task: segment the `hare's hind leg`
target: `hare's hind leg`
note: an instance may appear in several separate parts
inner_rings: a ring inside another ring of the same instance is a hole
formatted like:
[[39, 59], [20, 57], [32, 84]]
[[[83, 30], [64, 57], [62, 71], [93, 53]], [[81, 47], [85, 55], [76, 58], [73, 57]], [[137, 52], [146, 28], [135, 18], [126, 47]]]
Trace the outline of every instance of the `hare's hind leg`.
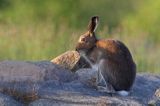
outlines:
[[[111, 84], [108, 82], [107, 78], [104, 78], [104, 75], [102, 74], [103, 72], [106, 68], [105, 63], [104, 65], [105, 61], [104, 59], [103, 59], [99, 61], [98, 65], [98, 69], [97, 80], [96, 80], [98, 91], [110, 93], [115, 93], [115, 91]], [[106, 74], [105, 76], [107, 76]]]
[[105, 60], [104, 59], [98, 60], [100, 61], [95, 63], [97, 64], [93, 64], [85, 54], [81, 54], [81, 55], [86, 61], [87, 62], [88, 62], [94, 71], [95, 72], [97, 72], [96, 81], [96, 83], [98, 91], [103, 92], [111, 93], [115, 93], [115, 91], [111, 84], [109, 82], [108, 84], [107, 78], [104, 78], [104, 75], [102, 73], [105, 69], [106, 67], [104, 63], [105, 63]]
[[103, 92], [111, 93], [115, 93], [115, 91], [111, 84], [106, 81], [103, 76], [100, 69], [99, 71], [98, 69], [97, 78], [96, 82], [98, 91]]
[[103, 92], [104, 92], [108, 91], [106, 85], [107, 87], [107, 84], [104, 78], [103, 77], [103, 76], [100, 70], [98, 69], [97, 77], [96, 78], [96, 82], [98, 91]]

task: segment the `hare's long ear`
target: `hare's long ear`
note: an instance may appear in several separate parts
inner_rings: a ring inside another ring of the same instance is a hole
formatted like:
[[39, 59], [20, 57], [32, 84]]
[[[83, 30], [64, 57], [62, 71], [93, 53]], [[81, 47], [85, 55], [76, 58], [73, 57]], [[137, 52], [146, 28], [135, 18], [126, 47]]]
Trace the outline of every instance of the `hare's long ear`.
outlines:
[[88, 26], [88, 30], [90, 33], [94, 33], [98, 25], [99, 19], [99, 17], [97, 16], [93, 16], [93, 18], [92, 16]]

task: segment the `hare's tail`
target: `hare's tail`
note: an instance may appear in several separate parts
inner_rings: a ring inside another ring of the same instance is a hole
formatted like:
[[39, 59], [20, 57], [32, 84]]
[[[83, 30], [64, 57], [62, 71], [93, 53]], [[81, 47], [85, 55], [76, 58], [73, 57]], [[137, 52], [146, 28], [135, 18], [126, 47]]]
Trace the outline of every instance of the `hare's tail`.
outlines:
[[121, 90], [122, 91], [117, 91], [117, 94], [121, 96], [128, 96], [129, 95], [129, 91]]

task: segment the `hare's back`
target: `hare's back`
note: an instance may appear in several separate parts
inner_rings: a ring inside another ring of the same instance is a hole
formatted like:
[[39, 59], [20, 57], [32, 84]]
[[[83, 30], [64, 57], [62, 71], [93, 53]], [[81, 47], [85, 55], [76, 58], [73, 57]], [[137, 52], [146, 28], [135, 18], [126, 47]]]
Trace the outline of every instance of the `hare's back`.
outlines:
[[134, 81], [136, 73], [136, 66], [133, 60], [129, 50], [128, 49], [123, 43], [117, 40], [109, 39], [101, 39], [103, 40], [99, 40], [96, 45], [98, 47], [96, 48], [101, 48], [103, 51], [103, 57], [105, 57], [104, 66], [103, 74], [105, 78], [106, 79], [110, 82], [115, 89], [116, 90], [129, 90], [131, 87]]
[[127, 59], [132, 60], [132, 58], [131, 54], [129, 50], [121, 41], [113, 39], [101, 39], [99, 40], [98, 40], [96, 44], [97, 48], [100, 48], [104, 50], [102, 51], [107, 52], [104, 54], [107, 54], [107, 57], [110, 56], [114, 57], [118, 59], [122, 58], [123, 59]]

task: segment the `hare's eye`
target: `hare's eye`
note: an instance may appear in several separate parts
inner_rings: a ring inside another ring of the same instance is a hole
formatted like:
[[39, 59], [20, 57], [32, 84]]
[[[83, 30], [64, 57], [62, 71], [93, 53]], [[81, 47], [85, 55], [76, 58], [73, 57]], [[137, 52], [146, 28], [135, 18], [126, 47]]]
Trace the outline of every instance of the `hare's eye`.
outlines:
[[83, 42], [86, 42], [86, 39], [85, 38], [81, 38], [82, 43]]
[[86, 38], [84, 37], [80, 37], [79, 42], [86, 42]]

